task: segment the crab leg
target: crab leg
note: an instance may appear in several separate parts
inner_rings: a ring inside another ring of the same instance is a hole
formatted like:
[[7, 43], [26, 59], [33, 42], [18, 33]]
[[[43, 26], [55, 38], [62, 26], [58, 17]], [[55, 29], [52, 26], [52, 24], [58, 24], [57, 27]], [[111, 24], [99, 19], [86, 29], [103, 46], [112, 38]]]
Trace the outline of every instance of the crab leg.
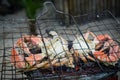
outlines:
[[41, 68], [44, 68], [42, 67], [49, 63], [48, 61], [44, 61], [44, 62], [37, 64], [34, 66], [29, 67], [31, 68], [22, 69], [24, 70], [20, 70], [17, 72], [26, 72], [34, 70]]
[[[85, 62], [87, 62], [87, 59], [86, 58], [90, 59], [94, 61], [96, 60], [90, 56], [89, 55], [88, 53], [91, 51], [93, 52], [95, 48], [95, 43], [91, 42], [91, 40], [89, 40], [89, 35], [92, 35], [92, 34], [89, 30], [88, 32], [84, 34], [85, 39], [87, 42], [87, 44], [85, 42], [81, 36], [77, 36], [75, 40], [73, 42], [73, 49], [71, 49], [73, 53], [74, 51], [74, 55], [79, 57], [80, 58]], [[89, 46], [90, 49], [88, 49], [88, 47]], [[96, 37], [95, 36], [95, 35], [92, 36]], [[96, 41], [96, 43], [97, 43], [97, 42]], [[87, 45], [88, 44], [88, 46]]]
[[[20, 72], [26, 72], [37, 69], [41, 68], [42, 69], [49, 69], [51, 67], [51, 63], [50, 65], [49, 61], [44, 61], [44, 62], [37, 64], [34, 66], [30, 67], [30, 68], [19, 71]], [[52, 66], [57, 67], [64, 65], [67, 63], [68, 63], [69, 60], [67, 58], [64, 58], [60, 59], [56, 59], [52, 61], [51, 60]]]

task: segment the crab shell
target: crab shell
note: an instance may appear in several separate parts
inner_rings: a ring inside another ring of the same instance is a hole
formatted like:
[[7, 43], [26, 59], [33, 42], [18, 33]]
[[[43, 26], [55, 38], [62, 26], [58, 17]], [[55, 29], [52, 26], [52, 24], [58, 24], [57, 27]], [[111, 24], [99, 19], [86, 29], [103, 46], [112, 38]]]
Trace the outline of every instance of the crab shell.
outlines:
[[[114, 41], [113, 40], [108, 34], [102, 34], [95, 36], [95, 37], [93, 41], [91, 41], [85, 40], [87, 41], [87, 45], [81, 36], [77, 37], [73, 42], [73, 46], [74, 52], [79, 54], [80, 58], [83, 58], [81, 59], [85, 62], [87, 62], [86, 58], [83, 56], [85, 56], [90, 59], [94, 61], [96, 60], [92, 58], [88, 55], [89, 51], [92, 51], [93, 54], [96, 59], [97, 59], [106, 65], [115, 65], [119, 59], [120, 57], [120, 52], [119, 52], [120, 50], [119, 45]], [[98, 51], [95, 50], [96, 46], [96, 44], [103, 45], [103, 48]], [[106, 55], [105, 51], [104, 53], [103, 51], [107, 48], [109, 48], [109, 50]], [[88, 48], [89, 45], [89, 50]]]
[[102, 50], [100, 51], [95, 51], [94, 54], [95, 57], [106, 65], [108, 66], [109, 65], [115, 65], [118, 61], [120, 58], [120, 48], [118, 44], [114, 41], [109, 40], [105, 42], [104, 46], [109, 47], [109, 51], [106, 53], [102, 52]]
[[74, 67], [73, 62], [72, 64], [73, 60], [71, 57], [71, 53], [69, 51], [68, 47], [68, 43], [65, 39], [60, 36], [56, 35], [54, 35], [52, 39], [49, 40], [49, 44], [47, 43], [46, 45], [49, 56], [50, 54], [49, 58], [52, 60], [53, 60], [54, 63], [54, 60], [58, 59], [58, 61], [57, 62], [52, 65], [54, 66], [62, 66], [62, 62], [64, 66], [65, 65], [68, 67]]
[[[41, 37], [36, 36], [32, 36], [26, 35], [21, 38], [19, 38], [15, 44], [16, 45], [12, 48], [11, 52], [11, 56], [10, 60], [11, 58], [11, 63], [17, 68], [28, 68], [36, 64], [36, 63], [40, 63], [38, 62], [40, 61], [47, 55], [44, 53], [40, 53], [38, 54], [34, 53], [34, 54], [30, 52], [29, 47], [28, 48], [26, 41], [25, 43], [25, 39], [29, 41], [30, 39], [30, 43], [31, 41], [33, 45], [38, 45], [38, 43], [41, 44], [42, 47], [43, 45]], [[25, 56], [26, 54], [27, 56], [28, 57]]]
[[64, 56], [68, 54], [66, 53], [68, 50], [68, 45], [66, 44], [68, 44], [66, 40], [61, 37], [57, 37], [55, 38], [50, 40], [50, 47], [48, 49], [48, 53], [51, 53], [50, 59], [51, 57], [51, 59], [54, 58], [55, 55], [57, 58], [60, 57], [66, 57]]
[[[75, 53], [80, 54], [78, 55], [82, 57], [79, 58], [82, 58], [83, 62], [85, 59], [85, 63], [86, 61], [85, 57], [86, 57], [94, 61], [94, 59], [90, 57], [88, 53], [91, 51], [93, 54], [94, 56], [94, 52], [97, 53], [96, 50], [97, 47], [98, 49], [101, 45], [102, 43], [102, 46], [104, 42], [109, 40], [110, 41], [112, 42], [113, 41], [111, 37], [107, 34], [101, 34], [96, 36], [95, 34], [89, 31], [88, 32], [84, 34], [84, 38], [85, 38], [84, 40], [82, 36], [77, 36], [73, 42], [73, 50], [71, 50]], [[91, 40], [88, 39], [89, 35], [94, 36], [92, 37], [95, 39]], [[108, 46], [106, 47], [110, 46], [107, 44], [103, 47]], [[109, 51], [111, 52], [114, 50]]]

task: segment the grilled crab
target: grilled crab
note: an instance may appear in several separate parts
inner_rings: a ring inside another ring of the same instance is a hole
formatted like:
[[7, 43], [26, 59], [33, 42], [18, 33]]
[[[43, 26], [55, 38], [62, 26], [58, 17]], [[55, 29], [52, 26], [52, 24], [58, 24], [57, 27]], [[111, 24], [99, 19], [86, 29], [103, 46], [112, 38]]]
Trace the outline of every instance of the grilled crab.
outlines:
[[[15, 67], [20, 69], [21, 68], [28, 68], [38, 63], [44, 58], [46, 57], [46, 54], [41, 52], [41, 48], [38, 47], [41, 46], [42, 48], [43, 44], [43, 43], [41, 39], [43, 39], [39, 36], [35, 36], [31, 35], [33, 36], [27, 35], [23, 36], [23, 37], [18, 39], [15, 44], [11, 51], [11, 62]], [[44, 38], [44, 39], [47, 43], [47, 39]], [[37, 50], [34, 50], [35, 49]]]
[[[94, 52], [94, 55], [95, 57], [106, 65], [115, 65], [118, 61], [120, 57], [120, 48], [117, 42], [116, 42], [112, 39], [110, 38], [106, 38], [108, 39], [104, 40], [103, 45], [103, 47], [99, 49], [99, 51]], [[109, 37], [110, 37], [110, 36], [109, 35]]]
[[[21, 38], [19, 38], [12, 49], [11, 54], [12, 54], [11, 57], [11, 62], [15, 67], [20, 69], [24, 68], [24, 71], [34, 70], [35, 69], [42, 68], [47, 69], [45, 68], [50, 68], [52, 66], [58, 67], [59, 66], [66, 65], [68, 67], [74, 67], [73, 63], [73, 59], [70, 52], [69, 53], [68, 48], [67, 42], [66, 40], [59, 36], [58, 35], [55, 31], [50, 31], [49, 34], [52, 35], [52, 38], [43, 38], [40, 36], [29, 35], [25, 35]], [[45, 59], [46, 58], [48, 59]]]
[[[71, 54], [68, 49], [68, 44], [66, 40], [60, 36], [54, 31], [49, 31], [49, 33], [47, 33], [53, 37], [48, 39], [48, 43], [45, 42], [45, 46], [48, 54], [49, 56], [50, 61], [47, 61], [47, 64], [43, 67], [41, 68], [50, 68], [52, 66], [56, 67], [60, 66], [65, 65], [68, 67], [74, 67], [73, 63], [73, 59]], [[39, 66], [38, 65], [40, 64], [36, 65], [38, 68]], [[42, 50], [45, 51], [45, 48]]]
[[[119, 52], [120, 50], [118, 44], [114, 41], [113, 40], [108, 34], [104, 34], [96, 35], [93, 33], [89, 31], [88, 32], [84, 34], [84, 36], [85, 40], [84, 40], [82, 36], [77, 36], [75, 40], [73, 42], [73, 48], [70, 50], [75, 53], [74, 54], [74, 55], [81, 58], [84, 62], [87, 62], [87, 59], [89, 59], [93, 61], [95, 61], [95, 58], [99, 60], [105, 64], [107, 63], [109, 65], [113, 65], [119, 60], [120, 52]], [[89, 37], [89, 35], [90, 35], [95, 39], [91, 40], [87, 37]], [[95, 57], [90, 56], [89, 53], [93, 53], [91, 54]], [[86, 40], [86, 42], [84, 41]]]
[[[81, 58], [84, 62], [87, 62], [87, 59], [86, 58], [90, 59], [94, 61], [96, 60], [90, 56], [89, 55], [88, 53], [96, 51], [95, 50], [95, 45], [99, 43], [98, 40], [95, 39], [92, 41], [88, 39], [90, 34], [92, 35], [93, 34], [89, 31], [83, 35], [84, 37], [84, 38], [81, 36], [77, 35], [74, 41], [73, 40], [73, 45], [71, 51], [73, 54], [74, 52], [74, 56], [77, 57]], [[86, 42], [84, 41], [86, 40]], [[85, 40], [84, 39], [85, 37]], [[87, 46], [87, 44], [88, 44], [88, 45]]]

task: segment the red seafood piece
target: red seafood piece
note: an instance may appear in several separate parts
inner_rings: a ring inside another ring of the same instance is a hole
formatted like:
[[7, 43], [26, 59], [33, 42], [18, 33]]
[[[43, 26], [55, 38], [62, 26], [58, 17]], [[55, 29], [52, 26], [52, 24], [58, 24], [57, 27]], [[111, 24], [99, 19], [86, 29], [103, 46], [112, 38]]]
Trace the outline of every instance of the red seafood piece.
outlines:
[[28, 46], [27, 48], [27, 44], [24, 42], [24, 38], [19, 38], [16, 43], [15, 46], [17, 46], [24, 50], [25, 53], [29, 55], [30, 52]]
[[25, 57], [25, 59], [30, 65], [31, 66], [35, 64], [40, 63], [39, 61], [40, 61], [46, 56], [43, 54], [32, 54], [30, 55], [28, 56], [30, 57]]
[[[40, 36], [29, 35], [25, 35], [24, 37], [23, 35], [24, 40], [28, 42], [30, 42], [34, 45], [42, 45], [43, 44], [42, 37]], [[44, 42], [48, 42], [49, 41], [45, 38], [43, 38]]]
[[43, 54], [32, 54], [27, 57], [25, 57], [22, 53], [22, 55], [18, 53], [17, 52], [14, 48], [13, 48], [11, 52], [12, 53], [11, 58], [11, 63], [14, 64], [15, 67], [18, 68], [27, 68], [34, 65], [35, 64], [39, 63], [39, 61], [40, 61], [46, 56]]
[[[38, 47], [37, 43], [38, 44], [40, 45], [38, 46], [43, 45], [41, 37], [36, 36], [32, 36], [27, 35], [23, 36], [23, 37], [18, 39], [14, 47], [13, 49], [12, 47], [11, 56], [11, 63], [17, 68], [27, 68], [32, 66], [36, 64], [37, 63], [39, 63], [42, 59], [43, 61], [43, 58], [47, 55], [44, 53], [37, 53], [35, 54], [31, 53], [30, 48], [27, 44], [30, 43], [33, 45], [37, 45]], [[26, 55], [28, 56], [25, 56]]]
[[112, 55], [108, 55], [103, 52], [99, 51], [95, 51], [97, 52], [94, 52], [94, 56], [99, 60], [103, 62], [114, 62], [118, 61], [118, 58], [114, 55], [110, 54]]
[[25, 68], [26, 66], [26, 64], [23, 57], [25, 56], [18, 54], [17, 55], [17, 51], [14, 49], [12, 49], [11, 54], [12, 54], [10, 60], [11, 58], [11, 62], [15, 67], [20, 68]]
[[112, 38], [107, 34], [99, 34], [101, 35], [97, 35], [95, 39], [95, 40], [102, 41], [112, 40]]
[[[118, 54], [120, 57], [119, 47], [108, 34], [104, 34], [96, 35], [92, 32], [88, 31], [88, 32], [84, 34], [84, 36], [86, 40], [88, 45], [91, 50], [90, 50], [96, 58], [97, 59], [103, 62], [114, 62], [118, 61], [118, 56], [117, 58]], [[80, 55], [76, 56], [79, 57], [85, 62], [87, 62], [87, 59], [89, 59], [93, 61], [95, 61], [95, 59], [88, 54], [90, 52], [86, 53], [88, 52], [85, 52], [85, 49], [88, 50], [88, 47], [84, 45], [87, 45], [85, 44], [83, 45], [82, 43], [82, 46], [80, 46], [81, 44], [84, 40], [81, 38], [80, 37], [82, 36], [78, 37], [78, 39], [76, 39], [72, 42], [74, 42], [73, 45], [74, 45], [73, 48], [74, 55], [76, 55], [76, 53]], [[94, 40], [90, 40], [89, 38], [90, 34], [92, 36]], [[105, 50], [108, 49], [108, 52], [106, 53], [104, 53], [104, 49]], [[84, 53], [83, 51], [84, 50]]]

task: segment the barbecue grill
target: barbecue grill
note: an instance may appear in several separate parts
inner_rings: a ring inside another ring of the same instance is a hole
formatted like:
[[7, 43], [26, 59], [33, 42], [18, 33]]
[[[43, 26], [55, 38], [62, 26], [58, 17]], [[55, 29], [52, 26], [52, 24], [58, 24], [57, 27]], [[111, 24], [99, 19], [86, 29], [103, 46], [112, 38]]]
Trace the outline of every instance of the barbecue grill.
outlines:
[[[1, 80], [49, 80], [96, 80], [105, 79], [109, 77], [110, 76], [115, 75], [119, 70], [120, 66], [119, 59], [116, 64], [112, 65], [106, 65], [98, 60], [91, 52], [90, 55], [96, 60], [94, 61], [87, 59], [86, 63], [82, 60], [79, 58], [78, 62], [75, 61], [73, 55], [73, 61], [74, 67], [70, 67], [63, 65], [56, 67], [52, 66], [52, 64], [48, 54], [46, 46], [45, 47], [46, 54], [48, 59], [44, 59], [49, 61], [50, 67], [47, 69], [43, 69], [39, 68], [32, 70], [24, 70], [26, 71], [17, 68], [13, 65], [11, 63], [10, 59], [11, 55], [11, 51], [14, 46], [16, 41], [24, 35], [30, 33], [28, 24], [25, 24], [32, 20], [30, 19], [6, 19], [4, 20], [0, 20], [0, 23], [2, 23], [1, 28], [0, 36], [2, 37], [1, 40], [1, 44], [0, 53], [1, 51], [0, 58], [0, 64], [1, 70], [0, 72]], [[77, 16], [73, 16], [69, 14], [66, 14], [56, 9], [54, 5], [50, 2], [44, 2], [44, 7], [42, 11], [35, 20], [36, 22], [36, 29], [37, 35], [39, 35], [43, 38], [52, 37], [47, 33], [52, 30], [54, 31], [68, 42], [68, 51], [70, 51], [73, 45], [73, 42], [76, 37], [76, 35], [81, 35], [86, 45], [88, 50], [91, 51], [88, 43], [83, 35], [83, 34], [87, 32], [88, 30], [92, 32], [96, 35], [101, 34], [107, 34], [111, 36], [114, 41], [118, 44], [120, 44], [119, 35], [120, 34], [119, 29], [119, 22], [110, 11], [103, 11], [98, 13], [92, 14], [86, 14]], [[45, 42], [42, 38], [42, 41], [45, 46]], [[77, 66], [79, 66], [79, 69], [77, 69]], [[61, 64], [60, 60], [58, 62]], [[81, 45], [80, 43], [77, 44]]]

